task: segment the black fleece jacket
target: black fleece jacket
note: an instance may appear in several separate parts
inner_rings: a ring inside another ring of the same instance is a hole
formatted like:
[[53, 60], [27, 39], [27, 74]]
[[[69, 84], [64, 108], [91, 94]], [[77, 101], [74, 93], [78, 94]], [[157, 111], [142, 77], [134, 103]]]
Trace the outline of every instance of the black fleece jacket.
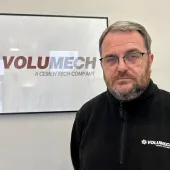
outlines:
[[77, 113], [74, 123], [71, 136], [71, 156], [73, 165], [75, 170], [170, 170], [170, 93], [160, 89], [151, 80], [149, 86], [141, 96], [133, 101], [125, 102], [120, 102], [114, 98], [112, 94], [108, 91], [101, 94], [84, 104]]

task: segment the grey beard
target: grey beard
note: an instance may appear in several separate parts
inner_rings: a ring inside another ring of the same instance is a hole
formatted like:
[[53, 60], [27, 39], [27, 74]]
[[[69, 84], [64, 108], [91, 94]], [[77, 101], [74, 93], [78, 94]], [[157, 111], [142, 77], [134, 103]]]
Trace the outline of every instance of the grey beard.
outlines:
[[142, 86], [135, 84], [132, 89], [132, 90], [127, 93], [122, 93], [118, 92], [115, 88], [110, 89], [110, 91], [114, 97], [118, 100], [123, 101], [129, 101], [134, 99], [140, 96], [146, 89], [148, 85], [148, 84], [144, 86]]

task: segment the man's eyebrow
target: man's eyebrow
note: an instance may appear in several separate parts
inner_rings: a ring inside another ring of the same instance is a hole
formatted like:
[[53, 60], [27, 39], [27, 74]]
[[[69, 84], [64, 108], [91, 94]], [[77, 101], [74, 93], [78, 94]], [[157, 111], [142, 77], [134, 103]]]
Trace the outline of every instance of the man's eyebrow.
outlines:
[[125, 50], [125, 54], [135, 52], [140, 52], [140, 50], [136, 48], [131, 48], [133, 49], [130, 49], [126, 51]]
[[[123, 53], [126, 54], [136, 52], [142, 52], [137, 48], [133, 48], [129, 49]], [[111, 57], [117, 57], [119, 56], [115, 53], [110, 53], [112, 54], [108, 54], [103, 57], [103, 58], [108, 57], [106, 58]]]
[[108, 54], [106, 55], [102, 58], [114, 57], [118, 57], [118, 55], [114, 54]]

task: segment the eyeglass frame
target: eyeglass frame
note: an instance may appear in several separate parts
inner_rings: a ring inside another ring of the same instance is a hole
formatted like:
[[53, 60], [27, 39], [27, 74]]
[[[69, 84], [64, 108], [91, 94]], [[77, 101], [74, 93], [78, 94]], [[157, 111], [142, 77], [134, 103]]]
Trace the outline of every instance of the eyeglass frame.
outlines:
[[[127, 54], [122, 57], [123, 58], [125, 65], [126, 63], [125, 57], [128, 55], [136, 53], [141, 54], [143, 58], [143, 55], [147, 54], [148, 55], [150, 54], [146, 52], [142, 52], [134, 51], [135, 52], [131, 52]], [[108, 55], [110, 56], [103, 57], [99, 59], [100, 61], [101, 63], [102, 61], [102, 60], [106, 58], [110, 58], [112, 54]], [[119, 61], [115, 64], [119, 64], [120, 58], [119, 56], [113, 55], [116, 59], [117, 57], [117, 61]]]

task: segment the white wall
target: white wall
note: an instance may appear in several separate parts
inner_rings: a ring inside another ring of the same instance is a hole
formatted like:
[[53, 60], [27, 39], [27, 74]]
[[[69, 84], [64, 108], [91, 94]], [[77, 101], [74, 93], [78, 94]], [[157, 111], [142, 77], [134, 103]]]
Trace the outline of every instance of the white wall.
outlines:
[[[101, 16], [109, 16], [109, 23], [119, 20], [132, 20], [137, 21], [145, 25], [152, 37], [153, 41], [153, 51], [155, 54], [155, 60], [153, 66], [152, 79], [161, 87], [170, 91], [170, 79], [168, 74], [170, 71], [169, 64], [170, 58], [169, 51], [170, 23], [169, 19], [170, 15], [170, 9], [169, 11], [170, 1], [168, 0], [121, 0], [63, 0], [61, 1], [57, 0], [39, 1], [41, 0], [0, 0], [0, 12], [9, 13], [23, 13], [46, 14], [69, 15]], [[70, 133], [74, 116], [74, 114], [46, 114], [38, 115], [16, 115], [0, 116], [0, 170], [37, 170], [39, 169], [44, 170], [48, 169], [53, 170], [71, 170], [72, 168], [69, 153], [69, 147]]]
[[48, 170], [46, 169], [53, 170], [72, 170], [72, 165], [70, 159], [69, 144], [70, 138], [70, 134], [72, 123], [75, 114], [65, 113], [61, 115], [55, 114], [45, 114], [23, 115], [1, 115], [0, 118], [0, 169], [3, 170]]

